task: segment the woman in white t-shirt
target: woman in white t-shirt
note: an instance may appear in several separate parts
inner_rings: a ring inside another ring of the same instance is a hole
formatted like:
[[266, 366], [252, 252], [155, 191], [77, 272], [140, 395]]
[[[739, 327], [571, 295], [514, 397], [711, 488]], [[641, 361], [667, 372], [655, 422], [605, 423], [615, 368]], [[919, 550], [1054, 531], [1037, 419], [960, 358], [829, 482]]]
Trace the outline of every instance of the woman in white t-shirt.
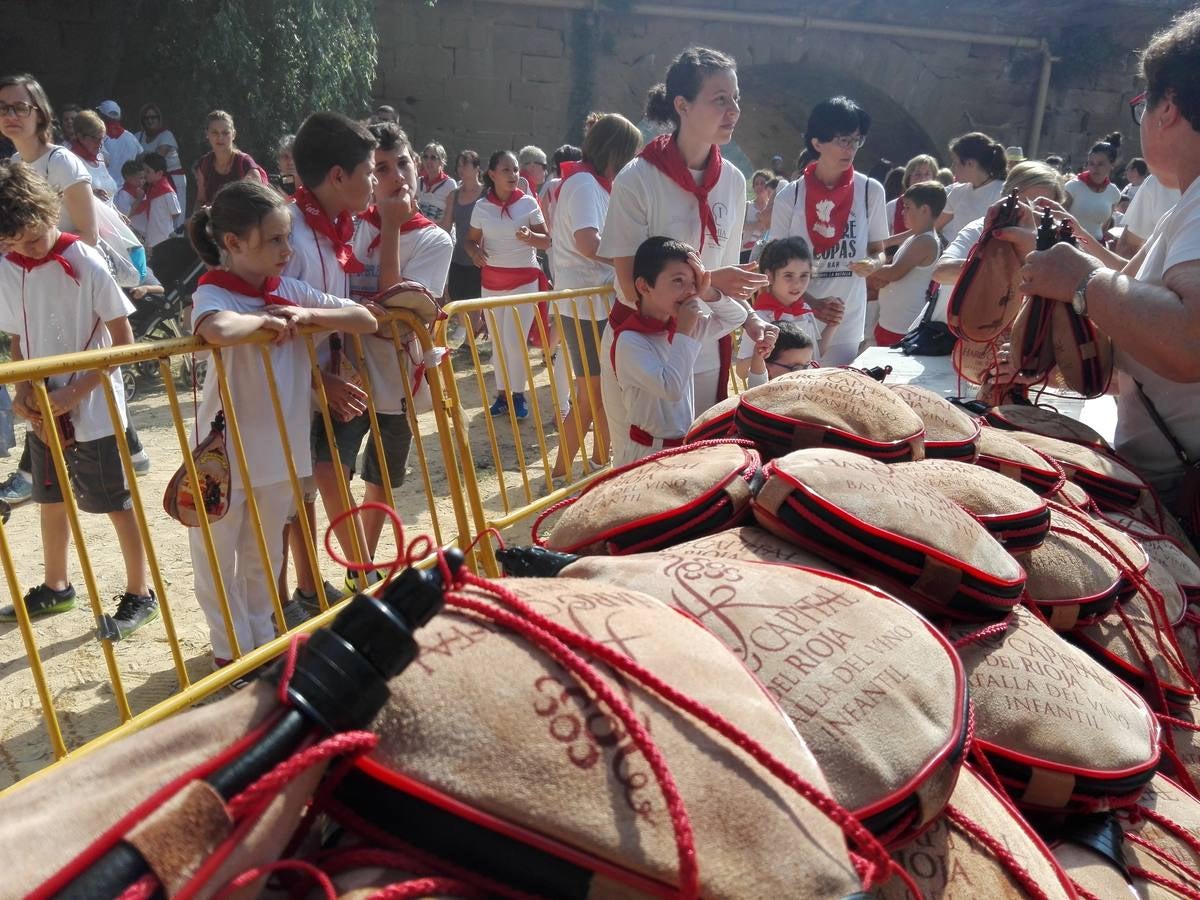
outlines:
[[[520, 191], [517, 158], [510, 150], [493, 152], [483, 179], [487, 191], [472, 209], [466, 249], [472, 260], [481, 269], [482, 297], [489, 297], [524, 294], [548, 290], [550, 285], [538, 263], [535, 250], [547, 250], [550, 242], [537, 198]], [[490, 330], [494, 344], [493, 360], [496, 397], [489, 411], [494, 417], [506, 414], [511, 400], [512, 410], [518, 419], [527, 418], [528, 408], [524, 395], [527, 382], [525, 360], [528, 333], [536, 311], [535, 304], [527, 303], [511, 308], [502, 307], [489, 312]]]
[[186, 205], [187, 191], [187, 177], [180, 158], [178, 141], [171, 130], [166, 128], [160, 107], [154, 103], [147, 103], [141, 107], [139, 118], [142, 130], [134, 134], [145, 152], [156, 152], [163, 156], [167, 163], [168, 168], [167, 173], [171, 178], [181, 205]]
[[[585, 137], [581, 162], [560, 162], [560, 183], [554, 190], [550, 258], [558, 290], [608, 286], [615, 280], [612, 266], [599, 252], [602, 231], [608, 208], [613, 178], [637, 154], [643, 140], [637, 127], [625, 117], [611, 113], [595, 121]], [[607, 459], [609, 444], [608, 428], [601, 396], [599, 345], [612, 303], [606, 298], [591, 296], [558, 302], [559, 322], [575, 374], [576, 416], [567, 416], [559, 426], [560, 446], [555, 475], [565, 474], [567, 459], [574, 460], [582, 438], [594, 421], [595, 431], [592, 460], [598, 464]]]
[[[731, 163], [722, 159], [719, 147], [729, 142], [741, 114], [735, 60], [714, 49], [691, 47], [681, 53], [668, 68], [665, 81], [650, 90], [646, 105], [647, 119], [674, 127], [673, 133], [656, 137], [616, 177], [601, 239], [600, 255], [612, 260], [620, 299], [632, 306], [635, 302], [633, 259], [640, 245], [651, 236], [671, 237], [694, 247], [716, 290], [743, 303], [767, 283], [766, 277], [739, 267], [745, 200], [745, 176]], [[732, 359], [731, 336], [706, 341], [695, 364], [695, 410], [698, 415], [726, 395]], [[754, 340], [761, 339], [769, 326], [751, 314], [744, 327]], [[600, 348], [606, 396], [610, 391], [611, 366], [604, 364], [608, 350]]]
[[781, 182], [769, 169], [761, 169], [754, 172], [751, 180], [752, 198], [746, 201], [746, 207], [743, 231], [741, 261], [745, 263], [750, 261], [751, 255], [755, 247], [768, 231], [770, 227], [772, 207], [775, 190]]
[[1102, 140], [1094, 144], [1089, 152], [1087, 167], [1064, 185], [1067, 196], [1065, 206], [1082, 226], [1095, 238], [1103, 240], [1104, 232], [1112, 218], [1113, 212], [1121, 198], [1121, 193], [1110, 177], [1118, 155], [1121, 139], [1120, 132], [1112, 132]]
[[864, 335], [867, 303], [866, 275], [870, 270], [867, 259], [880, 253], [889, 234], [883, 185], [854, 170], [854, 158], [865, 141], [872, 122], [868, 113], [849, 97], [835, 97], [818, 103], [810, 113], [805, 132], [805, 148], [800, 159], [801, 177], [778, 188], [772, 215], [771, 238], [802, 237], [813, 252], [813, 277], [805, 298], [817, 318], [839, 326], [834, 338], [822, 351], [823, 365], [846, 365], [856, 357]]
[[418, 207], [422, 214], [436, 223], [441, 223], [450, 196], [458, 187], [458, 183], [445, 172], [447, 158], [445, 149], [440, 143], [431, 142], [422, 150], [421, 163], [421, 173], [418, 178], [417, 193]]
[[91, 180], [92, 192], [100, 202], [113, 206], [119, 187], [114, 181], [108, 169], [106, 157], [102, 149], [105, 133], [104, 123], [98, 114], [90, 110], [82, 110], [76, 117], [74, 123], [75, 138], [68, 148], [83, 162]]
[[988, 208], [1000, 198], [1003, 182], [1007, 174], [1008, 160], [1003, 146], [985, 134], [974, 131], [956, 138], [949, 145], [955, 183], [949, 191], [945, 210], [937, 223], [945, 241], [952, 241], [963, 226], [984, 215]]

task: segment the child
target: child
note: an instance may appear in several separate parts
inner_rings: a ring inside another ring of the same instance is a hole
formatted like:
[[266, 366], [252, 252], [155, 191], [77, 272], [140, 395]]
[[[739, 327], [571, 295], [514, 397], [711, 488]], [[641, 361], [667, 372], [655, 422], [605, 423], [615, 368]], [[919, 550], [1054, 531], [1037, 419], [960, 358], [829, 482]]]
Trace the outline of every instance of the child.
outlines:
[[[60, 199], [57, 193], [25, 164], [0, 164], [0, 243], [7, 254], [0, 266], [0, 328], [11, 335], [13, 360], [28, 359], [134, 342], [127, 316], [134, 310], [110, 275], [104, 257], [76, 237], [58, 230]], [[111, 623], [121, 639], [157, 615], [157, 600], [147, 583], [146, 559], [104, 394], [99, 388], [102, 377], [109, 377], [123, 425], [125, 421], [124, 393], [119, 367], [106, 374], [94, 371], [48, 378], [51, 405], [56, 415], [69, 414], [76, 442], [64, 449], [65, 461], [79, 510], [108, 515], [116, 532], [126, 571], [126, 584]], [[30, 437], [34, 500], [40, 505], [44, 582], [24, 595], [25, 610], [34, 618], [73, 609], [76, 593], [68, 578], [68, 519], [57, 474], [45, 439], [45, 428], [59, 425], [45, 422], [29, 381], [17, 384], [13, 411], [34, 425]], [[0, 608], [0, 621], [16, 621], [14, 607]]]
[[[203, 261], [214, 268], [202, 277], [193, 297], [193, 331], [222, 352], [234, 412], [251, 469], [252, 489], [272, 565], [264, 569], [246, 507], [246, 489], [237, 465], [232, 466], [232, 487], [228, 512], [212, 525], [212, 535], [239, 651], [246, 652], [275, 637], [269, 589], [281, 555], [283, 527], [293, 503], [283, 445], [275, 425], [275, 414], [258, 346], [238, 342], [263, 328], [276, 335], [269, 352], [297, 477], [311, 474], [309, 365], [303, 342], [292, 340], [299, 325], [311, 324], [358, 333], [373, 333], [377, 323], [368, 310], [350, 301], [329, 296], [296, 279], [279, 277], [292, 255], [288, 237], [292, 227], [285, 199], [268, 186], [247, 179], [224, 186], [210, 207], [201, 208], [188, 223], [189, 238]], [[215, 668], [228, 664], [234, 656], [218, 601], [216, 587], [199, 528], [189, 533], [196, 595], [208, 621]], [[215, 366], [208, 366], [198, 418], [198, 441], [222, 407]]]
[[623, 422], [623, 430], [613, 432], [613, 466], [625, 465], [666, 447], [679, 446], [695, 415], [694, 371], [702, 346], [732, 332], [746, 320], [746, 308], [716, 290], [692, 247], [672, 239], [655, 235], [642, 243], [634, 256], [633, 283], [639, 305], [636, 311], [622, 304], [615, 305], [602, 346], [602, 358], [612, 366], [618, 391], [605, 390], [603, 399], [610, 421]]
[[882, 284], [879, 294], [879, 319], [874, 335], [877, 345], [885, 347], [895, 346], [904, 336], [921, 313], [942, 246], [935, 230], [936, 222], [946, 207], [947, 191], [938, 181], [925, 181], [912, 185], [904, 193], [902, 199], [905, 226], [911, 233], [900, 247], [891, 263], [885, 265], [877, 258], [872, 261], [872, 278]]
[[[830, 344], [838, 326], [819, 323], [804, 298], [812, 278], [812, 256], [807, 242], [798, 236], [770, 241], [764, 246], [758, 269], [768, 277], [768, 287], [756, 296], [754, 308], [759, 317], [779, 325], [794, 321], [810, 338], [810, 345], [818, 344], [822, 347]], [[753, 368], [752, 364], [759, 346], [768, 347], [744, 334], [740, 343], [736, 371], [744, 379]]]
[[755, 351], [750, 361], [747, 377], [747, 387], [755, 387], [786, 373], [814, 367], [814, 341], [799, 320], [780, 321], [778, 335], [773, 345], [761, 342], [755, 345]]
[[145, 214], [145, 247], [149, 252], [171, 236], [181, 222], [182, 209], [164, 157], [156, 152], [147, 152], [140, 158], [144, 166], [146, 189], [144, 199], [133, 209], [136, 214]]
[[137, 160], [130, 160], [123, 164], [121, 171], [124, 180], [122, 186], [118, 191], [114, 200], [114, 204], [119, 211], [130, 220], [131, 225], [139, 235], [144, 235], [144, 222], [140, 228], [134, 220], [133, 207], [143, 200], [145, 191], [145, 174], [143, 164]]

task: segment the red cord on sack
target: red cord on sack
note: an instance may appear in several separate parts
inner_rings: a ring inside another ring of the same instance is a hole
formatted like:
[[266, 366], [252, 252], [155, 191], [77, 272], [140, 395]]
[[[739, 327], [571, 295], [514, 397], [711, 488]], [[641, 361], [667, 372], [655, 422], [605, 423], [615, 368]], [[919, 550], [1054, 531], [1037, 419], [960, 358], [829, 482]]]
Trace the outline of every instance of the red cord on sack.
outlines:
[[1168, 851], [1140, 835], [1126, 832], [1124, 836], [1126, 840], [1143, 847], [1148, 852], [1180, 870], [1199, 885], [1200, 883], [1200, 872], [1175, 856]]
[[1071, 883], [1081, 900], [1100, 900], [1102, 899], [1081, 886], [1078, 882], [1071, 878]]
[[1011, 623], [1011, 617], [1006, 617], [1006, 619], [992, 624], [958, 638], [951, 644], [957, 649], [961, 649], [972, 644], [1003, 633], [1008, 629]]
[[1200, 900], [1200, 891], [1187, 886], [1154, 872], [1138, 867], [1130, 866], [1128, 870], [1129, 874], [1143, 879], [1180, 894], [1189, 900]]
[[1030, 872], [1024, 868], [1009, 849], [982, 826], [973, 820], [952, 804], [947, 804], [943, 814], [952, 822], [989, 850], [1017, 881], [1028, 896], [1041, 900], [1049, 900], [1049, 896]]
[[442, 877], [426, 877], [388, 886], [369, 895], [366, 900], [408, 900], [433, 896], [453, 896], [471, 900], [486, 900], [490, 896], [487, 892], [481, 891], [464, 882]]
[[250, 885], [267, 875], [277, 872], [295, 872], [315, 881], [318, 887], [322, 890], [325, 900], [337, 900], [338, 896], [337, 890], [326, 873], [316, 866], [308, 862], [300, 860], [276, 860], [244, 871], [227, 882], [213, 896], [213, 900], [221, 900]]

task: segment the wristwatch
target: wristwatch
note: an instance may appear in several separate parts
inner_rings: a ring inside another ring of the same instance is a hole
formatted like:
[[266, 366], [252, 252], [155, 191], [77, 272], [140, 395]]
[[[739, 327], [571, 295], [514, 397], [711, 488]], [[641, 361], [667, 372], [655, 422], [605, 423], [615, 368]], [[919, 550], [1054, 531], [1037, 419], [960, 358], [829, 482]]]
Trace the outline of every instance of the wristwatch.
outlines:
[[1075, 291], [1070, 302], [1073, 310], [1076, 314], [1082, 317], [1087, 317], [1087, 307], [1086, 292], [1092, 278], [1100, 271], [1102, 267], [1098, 267], [1089, 271], [1080, 282]]

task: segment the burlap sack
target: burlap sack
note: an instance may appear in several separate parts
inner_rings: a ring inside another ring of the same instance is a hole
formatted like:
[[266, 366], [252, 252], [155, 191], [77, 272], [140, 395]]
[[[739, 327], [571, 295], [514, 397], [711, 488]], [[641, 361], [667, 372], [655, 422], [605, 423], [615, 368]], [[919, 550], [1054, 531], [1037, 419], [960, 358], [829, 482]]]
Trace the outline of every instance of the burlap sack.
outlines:
[[1183, 884], [1200, 888], [1200, 801], [1178, 784], [1161, 774], [1156, 774], [1144, 792], [1137, 807], [1119, 814], [1127, 839], [1127, 845], [1133, 848], [1141, 867]]
[[1045, 500], [1021, 484], [983, 467], [949, 460], [928, 459], [918, 462], [896, 464], [892, 473], [910, 481], [916, 486], [939, 492], [962, 507], [979, 521], [997, 541], [1012, 553], [1034, 549], [1042, 544], [1050, 527], [1050, 513]]
[[713, 405], [696, 417], [684, 438], [684, 443], [688, 444], [700, 441], [734, 437], [736, 433], [734, 422], [734, 415], [741, 395], [734, 395]]
[[[675, 889], [680, 864], [675, 832], [657, 779], [620, 718], [583, 681], [527, 638], [475, 611], [450, 607], [420, 632], [421, 654], [405, 676], [391, 683], [392, 699], [375, 724], [381, 743], [335, 798], [330, 810], [336, 819], [348, 810], [375, 826], [386, 824], [393, 837], [488, 873], [522, 890], [544, 896], [637, 896]], [[859, 889], [840, 829], [709, 726], [659, 699], [630, 677], [599, 664], [592, 670], [642, 722], [673, 776], [693, 830], [702, 897], [839, 897]], [[571, 634], [589, 635], [635, 662], [747, 733], [804, 780], [827, 794], [828, 785], [792, 725], [737, 658], [699, 625], [646, 595], [589, 581], [561, 579], [505, 579], [503, 585]], [[492, 596], [471, 588], [466, 595], [493, 609]], [[594, 877], [602, 871], [608, 890]]]
[[983, 417], [987, 423], [1006, 430], [1025, 431], [1100, 449], [1110, 449], [1102, 436], [1089, 426], [1076, 419], [1045, 407], [1026, 405], [1003, 405], [990, 409]]
[[977, 342], [958, 339], [951, 352], [951, 360], [955, 371], [964, 381], [977, 386], [983, 384], [995, 370], [998, 363], [998, 349], [994, 342]]
[[1054, 302], [1040, 297], [1032, 296], [1027, 298], [1014, 320], [1010, 337], [1010, 353], [1017, 364], [1019, 373], [1026, 378], [1039, 380], [1046, 379], [1055, 365], [1053, 336], [1051, 332], [1052, 315]]
[[1113, 350], [1111, 340], [1094, 325], [1091, 320], [1077, 315], [1067, 304], [1057, 303], [1051, 311], [1051, 328], [1055, 363], [1064, 381], [1071, 390], [1086, 398], [1098, 397], [1107, 392], [1113, 373]]
[[822, 557], [804, 550], [761, 528], [753, 526], [740, 526], [735, 528], [670, 546], [670, 552], [690, 556], [704, 556], [733, 559], [754, 560], [813, 568], [842, 575], [844, 571]]
[[939, 395], [928, 389], [909, 384], [895, 384], [887, 386], [902, 399], [918, 414], [925, 426], [925, 457], [933, 459], [947, 459], [970, 463], [975, 459], [980, 426], [977, 420]]
[[[963, 767], [950, 802], [950, 809], [912, 843], [894, 853], [894, 857], [913, 879], [925, 898], [1003, 898], [1028, 896], [1020, 873], [1028, 877], [1050, 898], [1073, 898], [1075, 894], [1066, 875], [1039, 836], [1003, 795], [994, 790], [969, 766]], [[870, 894], [880, 900], [916, 900], [896, 878]], [[984, 842], [988, 837], [998, 842], [1013, 857], [1011, 862], [1002, 858]]]
[[1200, 605], [1200, 566], [1189, 551], [1190, 547], [1128, 516], [1109, 513], [1104, 518], [1124, 531], [1144, 549], [1152, 563], [1158, 563], [1169, 572], [1183, 594], [1187, 603]]
[[793, 372], [743, 393], [734, 416], [739, 436], [754, 441], [767, 460], [801, 448], [823, 447], [849, 450], [887, 462], [895, 462], [924, 458], [924, 425], [918, 415], [898, 396], [868, 375], [852, 369], [823, 368]]
[[1140, 476], [1122, 462], [1106, 452], [1079, 444], [1029, 432], [1015, 431], [1008, 435], [1014, 440], [1055, 460], [1062, 467], [1068, 478], [1081, 486], [1104, 509], [1127, 510], [1136, 504], [1141, 496], [1150, 490]]
[[1163, 723], [1163, 745], [1166, 751], [1163, 755], [1162, 771], [1175, 781], [1186, 786], [1195, 795], [1200, 796], [1200, 700], [1194, 698], [1185, 705], [1172, 709], [1171, 714]]
[[839, 450], [800, 450], [771, 462], [765, 468], [766, 482], [751, 506], [758, 523], [771, 532], [828, 558], [857, 577], [881, 587], [940, 616], [963, 618], [997, 618], [1018, 602], [1024, 585], [1024, 571], [971, 515], [939, 493], [915, 488], [911, 483], [894, 475], [889, 466]]
[[[548, 509], [537, 518], [532, 528], [535, 542], [559, 551], [587, 554], [612, 554], [644, 552], [728, 528], [742, 519], [760, 475], [759, 454], [738, 442], [716, 442], [709, 444], [664, 451], [611, 472], [591, 483], [582, 493]], [[562, 511], [545, 539], [538, 534], [541, 524], [550, 515]]]
[[895, 845], [909, 839], [938, 815], [950, 794], [965, 751], [967, 716], [965, 683], [956, 652], [935, 628], [904, 604], [859, 582], [825, 573], [758, 562], [685, 556], [670, 551], [614, 558], [586, 557], [562, 570], [563, 576], [591, 579], [645, 592], [691, 615], [730, 648], [776, 699], [812, 751], [836, 798], [876, 833]]
[[[440, 311], [439, 304], [426, 287], [414, 281], [403, 281], [377, 293], [369, 299], [388, 309], [401, 309], [415, 313], [421, 322], [428, 327], [438, 318]], [[411, 332], [411, 328], [404, 321], [396, 321], [397, 329], [402, 339], [406, 339]], [[389, 341], [393, 339], [391, 325], [385, 325], [375, 336]]]
[[986, 755], [1017, 805], [1023, 809], [1055, 811], [1094, 811], [1134, 803], [1159, 761], [1159, 725], [1148, 707], [1138, 695], [1081, 650], [1067, 643], [1027, 609], [1017, 608], [1002, 633], [979, 637], [975, 626], [955, 626], [952, 631], [965, 667], [976, 714], [976, 744]]
[[1040, 496], [1048, 496], [1060, 489], [1065, 480], [1064, 472], [1057, 462], [1014, 439], [1012, 433], [992, 427], [983, 427], [981, 431], [978, 446], [977, 464], [997, 471], [1009, 478], [1020, 481]]
[[1020, 282], [1021, 257], [1014, 245], [994, 238], [994, 230], [1017, 222], [1017, 202], [1014, 194], [993, 216], [992, 220], [972, 249], [954, 286], [946, 306], [946, 322], [950, 330], [961, 338], [973, 341], [988, 341], [1000, 335], [1012, 322], [1021, 307], [1022, 297]]
[[1070, 481], [1064, 481], [1060, 489], [1047, 496], [1047, 500], [1057, 503], [1068, 508], [1094, 515], [1100, 511], [1085, 490]]

